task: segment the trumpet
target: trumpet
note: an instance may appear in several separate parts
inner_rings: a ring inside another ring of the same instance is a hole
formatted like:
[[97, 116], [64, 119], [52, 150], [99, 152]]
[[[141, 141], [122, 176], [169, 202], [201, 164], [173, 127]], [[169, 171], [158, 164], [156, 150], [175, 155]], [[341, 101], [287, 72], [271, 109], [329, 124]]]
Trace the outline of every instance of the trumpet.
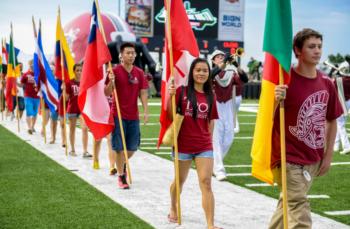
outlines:
[[236, 49], [234, 54], [233, 55], [233, 56], [240, 57], [244, 54], [244, 49], [241, 47], [240, 47]]
[[345, 76], [350, 76], [350, 69], [349, 69], [350, 67], [348, 62], [346, 61], [343, 62], [339, 64], [339, 67], [337, 67], [333, 64], [331, 63], [327, 60], [323, 62], [323, 64], [339, 72], [340, 75]]

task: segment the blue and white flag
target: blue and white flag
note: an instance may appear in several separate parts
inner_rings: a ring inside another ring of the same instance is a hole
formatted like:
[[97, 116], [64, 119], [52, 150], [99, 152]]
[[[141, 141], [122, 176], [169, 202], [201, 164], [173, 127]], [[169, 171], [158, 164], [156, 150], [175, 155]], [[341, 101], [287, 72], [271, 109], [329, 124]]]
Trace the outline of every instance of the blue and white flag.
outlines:
[[60, 94], [59, 85], [55, 78], [53, 73], [44, 54], [42, 45], [41, 34], [41, 29], [39, 26], [39, 30], [36, 42], [36, 50], [34, 54], [34, 59], [33, 63], [34, 73], [35, 80], [38, 85], [40, 85], [40, 90], [43, 96], [45, 102], [48, 106], [51, 112], [57, 112], [59, 104], [59, 98]]

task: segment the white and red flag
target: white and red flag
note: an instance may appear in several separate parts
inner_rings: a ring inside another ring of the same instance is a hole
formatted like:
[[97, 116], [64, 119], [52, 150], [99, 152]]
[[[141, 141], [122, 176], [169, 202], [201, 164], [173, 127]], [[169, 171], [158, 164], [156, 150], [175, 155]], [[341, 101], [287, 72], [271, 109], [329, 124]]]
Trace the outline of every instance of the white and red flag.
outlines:
[[[169, 100], [169, 96], [168, 89], [171, 82], [169, 59], [170, 53], [169, 49], [172, 48], [174, 67], [173, 71], [176, 89], [177, 88], [183, 85], [187, 86], [187, 79], [192, 61], [199, 56], [199, 51], [196, 39], [193, 32], [186, 12], [182, 0], [170, 0], [170, 22], [171, 37], [169, 38], [167, 32], [165, 32], [166, 36], [165, 43], [165, 61], [161, 87], [162, 101], [160, 120], [161, 127], [158, 142], [158, 146], [160, 145], [165, 132], [172, 122], [167, 115], [167, 103]], [[172, 42], [172, 47], [168, 47], [170, 38]], [[169, 10], [166, 7], [166, 2], [164, 0], [165, 10]], [[165, 23], [165, 31], [167, 31], [167, 22]]]
[[78, 98], [78, 102], [80, 110], [86, 123], [96, 140], [100, 139], [104, 137], [112, 131], [114, 127], [114, 122], [106, 96], [104, 95], [105, 79], [103, 72], [103, 65], [112, 59], [102, 34], [100, 30], [101, 26], [98, 16], [96, 4], [94, 0], [92, 10], [90, 30], [87, 49], [84, 58], [84, 63], [82, 71], [82, 76], [80, 84], [80, 90]]

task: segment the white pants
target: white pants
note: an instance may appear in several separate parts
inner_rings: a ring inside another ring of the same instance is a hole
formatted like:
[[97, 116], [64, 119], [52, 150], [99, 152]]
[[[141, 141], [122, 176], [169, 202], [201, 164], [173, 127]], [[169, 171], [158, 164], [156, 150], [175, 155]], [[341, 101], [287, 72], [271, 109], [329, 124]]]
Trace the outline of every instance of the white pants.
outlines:
[[[340, 142], [343, 148], [344, 149], [349, 149], [350, 147], [350, 143], [347, 134], [345, 124], [346, 124], [347, 116], [341, 115], [337, 120], [337, 131], [335, 143], [336, 146], [340, 146]], [[345, 104], [347, 109], [348, 111], [350, 107], [350, 100], [347, 100]]]
[[238, 118], [238, 114], [239, 108], [241, 104], [242, 98], [241, 94], [240, 96], [236, 96], [235, 105], [236, 106], [235, 109], [235, 121], [234, 132], [237, 133], [240, 131]]
[[215, 175], [221, 174], [225, 174], [225, 169], [223, 164], [223, 160], [225, 156], [228, 152], [232, 143], [234, 138], [233, 111], [233, 105], [232, 99], [224, 103], [220, 103], [216, 102], [219, 116], [219, 119], [215, 120], [214, 130], [213, 135], [213, 141], [214, 163], [214, 167], [213, 171]]

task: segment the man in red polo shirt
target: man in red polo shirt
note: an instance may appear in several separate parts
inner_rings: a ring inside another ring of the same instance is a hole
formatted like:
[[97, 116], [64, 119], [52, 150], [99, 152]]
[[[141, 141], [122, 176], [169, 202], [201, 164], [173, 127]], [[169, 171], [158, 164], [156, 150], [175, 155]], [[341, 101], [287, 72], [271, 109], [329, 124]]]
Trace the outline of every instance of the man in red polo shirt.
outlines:
[[[110, 80], [105, 88], [105, 95], [108, 96], [112, 94], [113, 90], [113, 81], [118, 94], [118, 100], [121, 112], [124, 134], [129, 158], [133, 156], [134, 153], [137, 149], [140, 143], [140, 129], [139, 124], [138, 99], [139, 95], [140, 97], [144, 112], [144, 123], [148, 123], [148, 82], [144, 72], [139, 68], [133, 65], [136, 56], [135, 47], [132, 43], [125, 43], [120, 47], [121, 62], [122, 63], [113, 68], [113, 74], [109, 74]], [[126, 189], [130, 188], [126, 180], [125, 161], [121, 136], [115, 101], [113, 98], [112, 113], [114, 114], [115, 128], [112, 133], [112, 149], [117, 152], [117, 170], [119, 175], [118, 180], [118, 184], [120, 188]]]

